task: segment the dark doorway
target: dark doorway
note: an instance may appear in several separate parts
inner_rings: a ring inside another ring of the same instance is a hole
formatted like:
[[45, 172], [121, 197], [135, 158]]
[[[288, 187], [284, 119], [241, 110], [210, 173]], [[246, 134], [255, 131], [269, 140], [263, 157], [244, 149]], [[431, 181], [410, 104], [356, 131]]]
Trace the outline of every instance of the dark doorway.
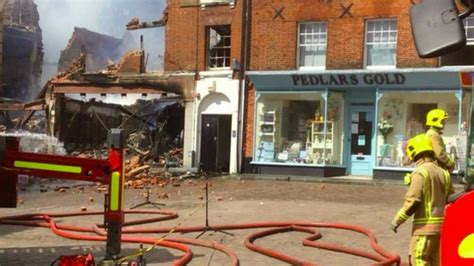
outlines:
[[201, 140], [200, 163], [202, 170], [212, 172], [228, 172], [229, 170], [230, 147], [231, 137], [231, 115], [202, 115], [201, 132]]

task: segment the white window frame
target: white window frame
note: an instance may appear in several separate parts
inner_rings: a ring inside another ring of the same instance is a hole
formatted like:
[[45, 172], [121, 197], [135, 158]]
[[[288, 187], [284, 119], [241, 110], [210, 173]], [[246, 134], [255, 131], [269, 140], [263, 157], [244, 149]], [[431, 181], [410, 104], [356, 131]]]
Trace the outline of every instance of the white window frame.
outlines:
[[[364, 35], [365, 33], [364, 44], [364, 67], [367, 69], [395, 69], [397, 64], [397, 49], [398, 31], [397, 26], [398, 28], [398, 21], [394, 18], [388, 18], [384, 19], [372, 19], [366, 20]], [[368, 44], [395, 44], [395, 57], [393, 65], [367, 65], [368, 59]], [[368, 43], [368, 35], [378, 33], [382, 34], [387, 33], [389, 34], [395, 31], [395, 40], [391, 41], [383, 42], [382, 41], [378, 42], [374, 42]], [[395, 29], [391, 29], [390, 25], [388, 30], [379, 29], [377, 30], [369, 29], [369, 22], [383, 22], [385, 21], [395, 21]]]
[[[297, 61], [298, 69], [303, 70], [308, 70], [306, 69], [315, 70], [325, 70], [326, 68], [327, 56], [327, 41], [328, 25], [326, 21], [309, 21], [305, 22], [299, 22], [298, 25], [297, 47]], [[325, 46], [325, 50], [326, 52], [324, 61], [324, 65], [320, 66], [301, 66], [300, 58], [301, 48], [304, 46]], [[300, 42], [300, 38], [302, 34], [301, 31], [301, 25], [305, 25], [303, 24], [323, 24], [327, 27], [325, 27], [326, 31], [322, 32], [320, 27], [320, 31], [316, 32], [308, 33], [303, 33], [306, 35], [310, 35], [317, 36], [319, 41], [319, 38], [323, 33], [326, 37], [325, 38], [324, 44], [320, 44], [319, 42], [315, 44], [301, 44]]]
[[[227, 70], [231, 68], [231, 40], [232, 42], [231, 35], [231, 25], [216, 25], [214, 26], [209, 26], [207, 29], [207, 33], [206, 48], [207, 52], [206, 57], [206, 66], [208, 70]], [[213, 49], [228, 50], [228, 56], [224, 51], [224, 56], [218, 56], [212, 57], [215, 59], [223, 58], [223, 66], [219, 66], [213, 67], [211, 64], [211, 50]], [[217, 39], [219, 38], [223, 39], [228, 38], [229, 40], [229, 46], [215, 46], [211, 48], [212, 29], [217, 33], [215, 42], [217, 43], [221, 40]], [[219, 27], [229, 27], [229, 35], [221, 35], [214, 29]]]
[[470, 38], [468, 38], [468, 31], [473, 32], [474, 34], [474, 16], [470, 16], [466, 18], [465, 18], [463, 22], [464, 22], [464, 25], [466, 37], [466, 45], [474, 45], [474, 37]]

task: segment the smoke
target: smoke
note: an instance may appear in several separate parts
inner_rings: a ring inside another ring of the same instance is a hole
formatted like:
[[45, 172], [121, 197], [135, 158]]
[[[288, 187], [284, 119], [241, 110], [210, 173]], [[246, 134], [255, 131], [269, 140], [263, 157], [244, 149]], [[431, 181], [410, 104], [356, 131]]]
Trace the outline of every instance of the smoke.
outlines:
[[23, 152], [37, 153], [50, 154], [61, 155], [65, 155], [66, 151], [64, 147], [64, 143], [60, 142], [57, 138], [43, 134], [33, 133], [25, 131], [14, 131], [16, 132], [4, 133], [0, 133], [0, 136], [13, 137], [19, 138], [19, 150]]
[[[34, 0], [38, 7], [38, 11], [40, 15], [40, 24], [43, 33], [44, 57], [42, 84], [44, 84], [48, 79], [56, 74], [60, 51], [64, 49], [75, 27], [83, 27], [93, 31], [112, 36], [121, 39], [126, 31], [126, 25], [132, 18], [136, 17], [143, 21], [152, 21], [159, 20], [166, 5], [166, 0]], [[163, 69], [161, 59], [164, 52], [164, 28], [152, 28], [142, 30], [129, 31], [138, 45], [140, 42], [140, 35], [144, 35], [144, 42], [145, 50], [148, 55], [147, 71]]]

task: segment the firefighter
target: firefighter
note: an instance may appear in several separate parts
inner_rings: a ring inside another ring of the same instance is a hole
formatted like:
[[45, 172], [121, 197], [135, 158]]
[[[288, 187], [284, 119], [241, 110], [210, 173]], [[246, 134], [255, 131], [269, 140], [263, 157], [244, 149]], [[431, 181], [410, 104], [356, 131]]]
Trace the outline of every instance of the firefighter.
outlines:
[[440, 235], [441, 228], [444, 218], [444, 209], [448, 198], [454, 191], [449, 172], [439, 167], [435, 160], [434, 153], [430, 139], [426, 134], [419, 134], [408, 141], [407, 152], [409, 159], [416, 163], [416, 169], [411, 173], [410, 177], [409, 188], [406, 194], [403, 206], [395, 216], [391, 224], [391, 229], [396, 233], [399, 226], [405, 222], [410, 216], [414, 215], [411, 240], [410, 243], [410, 265], [440, 265], [439, 251]]
[[426, 124], [429, 128], [426, 133], [431, 140], [436, 160], [441, 167], [451, 172], [453, 171], [455, 163], [453, 159], [448, 154], [446, 151], [446, 147], [443, 140], [441, 136], [445, 123], [445, 121], [448, 117], [448, 113], [442, 109], [434, 109], [427, 113]]

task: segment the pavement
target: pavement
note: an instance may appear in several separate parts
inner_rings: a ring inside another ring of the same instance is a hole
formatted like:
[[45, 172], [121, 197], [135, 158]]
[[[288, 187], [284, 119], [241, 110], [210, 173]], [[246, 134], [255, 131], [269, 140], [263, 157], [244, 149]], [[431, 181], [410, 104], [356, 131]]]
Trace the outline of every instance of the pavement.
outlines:
[[[245, 175], [222, 176], [206, 179], [193, 179], [181, 180], [180, 185], [170, 185], [163, 187], [153, 187], [151, 200], [165, 204], [163, 210], [178, 210], [180, 217], [176, 220], [160, 222], [160, 227], [175, 226], [181, 222], [183, 226], [205, 225], [206, 217], [203, 203], [204, 195], [203, 185], [209, 182], [209, 213], [208, 222], [212, 225], [235, 225], [271, 221], [296, 221], [325, 222], [351, 224], [370, 229], [376, 236], [379, 244], [388, 252], [399, 254], [405, 262], [411, 227], [409, 223], [399, 228], [398, 235], [390, 231], [389, 224], [393, 216], [401, 206], [406, 187], [401, 180], [369, 180], [365, 178], [351, 176], [328, 178], [245, 174]], [[45, 228], [3, 225], [0, 228], [0, 266], [9, 265], [50, 265], [59, 255], [78, 254], [92, 252], [98, 261], [105, 255], [104, 243], [72, 240], [57, 236]], [[56, 180], [49, 182], [24, 186], [20, 189], [19, 196], [24, 203], [19, 205], [17, 209], [0, 209], [0, 217], [19, 214], [45, 212], [76, 212], [85, 206], [90, 211], [101, 211], [103, 204], [103, 195], [88, 183]], [[257, 241], [259, 245], [282, 251], [292, 256], [322, 265], [369, 265], [374, 262], [363, 258], [301, 247], [301, 233], [280, 234]], [[202, 236], [198, 233], [185, 234], [176, 236], [204, 240], [224, 244], [238, 255], [241, 265], [261, 266], [288, 265], [282, 262], [248, 250], [242, 243], [250, 234], [262, 229], [252, 230], [232, 230], [230, 235], [223, 232], [206, 231]], [[323, 228], [319, 228], [323, 235], [323, 240], [345, 246], [358, 247], [370, 250], [366, 237], [358, 234]], [[224, 255], [206, 248], [192, 246], [194, 257], [189, 265], [229, 265], [229, 259]], [[183, 254], [177, 251], [159, 247], [147, 255], [148, 265], [169, 265]], [[128, 208], [144, 202], [142, 189], [126, 189], [125, 207]], [[102, 224], [102, 217], [94, 217], [62, 218], [57, 222], [72, 224]], [[128, 254], [138, 249], [138, 244], [124, 244], [122, 246], [122, 254]], [[53, 189], [59, 186], [68, 186], [67, 191], [62, 193]], [[167, 193], [170, 198], [157, 198], [157, 195]], [[40, 192], [40, 188], [46, 188], [49, 192]], [[153, 207], [145, 205], [143, 209], [149, 209]], [[460, 190], [461, 186], [456, 185], [456, 190]]]

